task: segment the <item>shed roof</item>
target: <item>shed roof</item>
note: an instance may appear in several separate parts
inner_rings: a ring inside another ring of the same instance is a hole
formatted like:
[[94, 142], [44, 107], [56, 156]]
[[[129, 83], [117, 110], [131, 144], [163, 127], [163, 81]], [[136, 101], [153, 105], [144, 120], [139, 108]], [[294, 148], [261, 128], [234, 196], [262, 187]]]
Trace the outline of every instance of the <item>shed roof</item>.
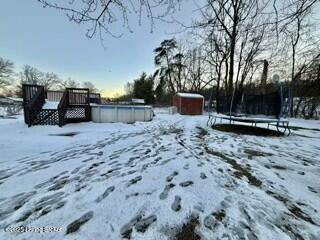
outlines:
[[201, 99], [205, 98], [203, 96], [199, 94], [187, 93], [177, 93], [176, 95], [183, 98], [203, 98]]
[[135, 103], [145, 104], [145, 100], [144, 99], [132, 98], [132, 102]]

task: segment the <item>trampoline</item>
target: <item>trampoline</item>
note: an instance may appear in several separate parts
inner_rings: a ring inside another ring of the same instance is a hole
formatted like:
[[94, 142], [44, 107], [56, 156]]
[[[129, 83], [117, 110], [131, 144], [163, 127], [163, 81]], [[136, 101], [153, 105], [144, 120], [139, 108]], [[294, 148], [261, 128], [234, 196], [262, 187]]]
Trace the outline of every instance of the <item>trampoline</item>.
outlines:
[[209, 110], [209, 118], [206, 125], [210, 125], [214, 128], [219, 119], [221, 124], [223, 120], [228, 120], [230, 125], [236, 122], [248, 123], [255, 128], [259, 124], [267, 124], [268, 130], [271, 125], [274, 125], [279, 133], [287, 134], [289, 136], [291, 132], [289, 125], [289, 121], [287, 118], [287, 113], [284, 98], [282, 92], [282, 88], [278, 81], [274, 81], [274, 91], [267, 93], [251, 94], [247, 94], [244, 92], [236, 92], [234, 89], [231, 100], [230, 105], [224, 105], [223, 109], [229, 108], [229, 113], [225, 114], [213, 114]]

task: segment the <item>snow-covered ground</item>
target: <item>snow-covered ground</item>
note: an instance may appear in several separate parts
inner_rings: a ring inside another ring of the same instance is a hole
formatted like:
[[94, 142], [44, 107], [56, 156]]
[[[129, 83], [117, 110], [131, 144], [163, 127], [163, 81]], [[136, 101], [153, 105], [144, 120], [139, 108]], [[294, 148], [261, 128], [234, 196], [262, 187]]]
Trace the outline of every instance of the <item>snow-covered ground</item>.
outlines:
[[[0, 239], [106, 239], [110, 240], [127, 238], [136, 239], [283, 239], [320, 239], [320, 121], [292, 120], [291, 125], [297, 126], [290, 137], [261, 137], [220, 132], [206, 126], [207, 116], [188, 116], [157, 114], [153, 121], [133, 124], [99, 124], [91, 123], [69, 124], [61, 128], [54, 126], [37, 126], [29, 128], [23, 123], [23, 119], [0, 119]], [[25, 233], [7, 232], [18, 226], [37, 227], [51, 227], [62, 228], [57, 232], [29, 232]]]

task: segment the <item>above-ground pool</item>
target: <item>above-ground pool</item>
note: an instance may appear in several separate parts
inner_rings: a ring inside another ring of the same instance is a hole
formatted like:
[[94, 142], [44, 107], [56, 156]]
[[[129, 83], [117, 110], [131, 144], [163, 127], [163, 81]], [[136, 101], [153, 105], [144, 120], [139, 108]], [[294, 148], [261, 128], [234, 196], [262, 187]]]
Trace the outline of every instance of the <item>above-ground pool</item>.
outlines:
[[115, 122], [132, 123], [138, 121], [151, 121], [153, 118], [153, 110], [151, 106], [117, 105], [92, 105], [91, 108], [92, 121], [98, 123], [110, 123]]

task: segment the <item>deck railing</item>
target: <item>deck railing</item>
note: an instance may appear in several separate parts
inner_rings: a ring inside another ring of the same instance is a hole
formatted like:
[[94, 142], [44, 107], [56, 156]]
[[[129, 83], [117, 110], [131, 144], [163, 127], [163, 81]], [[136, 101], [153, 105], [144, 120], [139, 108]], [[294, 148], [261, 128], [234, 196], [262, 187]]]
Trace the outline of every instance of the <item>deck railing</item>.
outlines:
[[83, 88], [67, 88], [66, 90], [68, 91], [69, 95], [69, 105], [89, 105], [90, 103], [89, 89]]
[[[49, 101], [61, 102], [60, 101], [64, 93], [64, 91], [47, 90], [46, 93], [46, 99]], [[100, 104], [101, 102], [101, 97], [100, 93], [91, 93], [90, 91], [89, 96], [89, 102], [92, 103]], [[84, 89], [84, 91], [73, 91], [71, 90], [75, 96], [74, 98], [78, 98], [83, 99], [85, 96], [87, 99], [87, 92], [86, 94], [87, 89]], [[78, 90], [77, 88], [76, 90]]]
[[22, 94], [24, 102], [24, 103], [28, 103], [29, 102], [33, 99], [35, 95], [38, 91], [40, 89], [44, 88], [43, 86], [28, 84], [22, 84]]
[[44, 87], [35, 85], [23, 84], [22, 88], [23, 98], [23, 103], [25, 119], [25, 123], [29, 125], [30, 127], [35, 119], [36, 119], [37, 115], [42, 108], [45, 102], [45, 94]]
[[65, 90], [60, 101], [58, 106], [59, 120], [59, 125], [60, 127], [66, 124], [66, 121], [65, 116], [67, 111], [69, 100], [69, 92], [66, 90]]
[[46, 99], [49, 101], [60, 102], [61, 99], [64, 93], [64, 91], [59, 91], [47, 90], [46, 93]]

